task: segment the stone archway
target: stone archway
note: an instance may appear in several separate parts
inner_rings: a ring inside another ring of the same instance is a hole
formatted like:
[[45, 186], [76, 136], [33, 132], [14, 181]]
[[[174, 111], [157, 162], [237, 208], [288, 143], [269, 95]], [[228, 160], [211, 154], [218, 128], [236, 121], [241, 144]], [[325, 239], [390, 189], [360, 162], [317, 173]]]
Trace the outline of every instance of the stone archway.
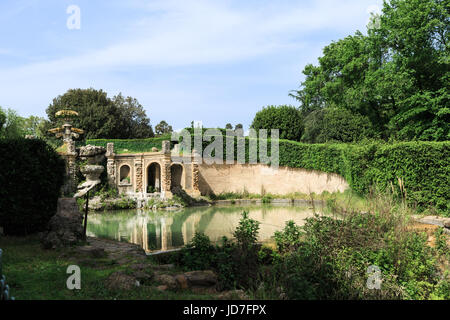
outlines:
[[182, 178], [183, 174], [183, 166], [179, 164], [172, 164], [170, 168], [171, 172], [171, 189], [176, 188], [183, 188]]
[[127, 164], [125, 164], [121, 166], [119, 170], [119, 184], [130, 184], [131, 182], [131, 170], [129, 165]]
[[152, 162], [147, 168], [147, 193], [160, 192], [161, 190], [161, 166], [156, 162]]

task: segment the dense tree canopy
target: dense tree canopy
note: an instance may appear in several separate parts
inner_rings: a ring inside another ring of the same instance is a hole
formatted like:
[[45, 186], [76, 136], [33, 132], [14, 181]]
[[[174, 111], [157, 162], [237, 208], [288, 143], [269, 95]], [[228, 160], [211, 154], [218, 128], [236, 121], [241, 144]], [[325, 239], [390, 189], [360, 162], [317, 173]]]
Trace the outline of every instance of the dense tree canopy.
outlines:
[[367, 116], [363, 116], [346, 109], [330, 108], [320, 109], [312, 112], [305, 118], [304, 123], [305, 129], [301, 140], [304, 142], [314, 143], [335, 142], [353, 142], [360, 141], [364, 139], [376, 138], [377, 134]]
[[124, 139], [135, 138], [145, 138], [154, 136], [150, 121], [143, 108], [136, 99], [129, 97], [125, 98], [120, 94], [112, 99], [108, 98], [106, 91], [91, 89], [70, 89], [66, 93], [55, 98], [46, 110], [49, 121], [45, 124], [44, 129], [48, 129], [60, 125], [54, 114], [59, 110], [69, 108], [78, 112], [80, 116], [73, 121], [74, 126], [85, 130], [84, 138], [88, 139], [99, 138], [120, 138]]
[[15, 110], [9, 108], [4, 111], [0, 106], [0, 138], [9, 139], [24, 137], [25, 133], [24, 126], [24, 118], [20, 117]]
[[256, 130], [263, 129], [279, 129], [279, 138], [299, 141], [303, 132], [303, 127], [301, 115], [298, 109], [292, 106], [268, 106], [257, 112], [252, 123], [251, 128]]
[[173, 132], [173, 130], [172, 126], [168, 125], [168, 123], [164, 120], [162, 120], [159, 124], [155, 126], [155, 129], [156, 135], [160, 136], [166, 134]]
[[307, 65], [303, 72], [306, 77], [299, 90], [290, 94], [301, 102], [301, 112], [305, 116], [312, 112], [326, 108], [343, 109], [367, 117], [382, 138], [431, 140], [448, 140], [450, 136], [450, 116], [449, 86], [450, 82], [449, 63], [450, 44], [449, 39], [450, 17], [450, 5], [448, 0], [392, 0], [384, 3], [383, 11], [378, 24], [372, 24], [366, 36], [359, 32], [329, 45], [324, 50], [318, 66]]

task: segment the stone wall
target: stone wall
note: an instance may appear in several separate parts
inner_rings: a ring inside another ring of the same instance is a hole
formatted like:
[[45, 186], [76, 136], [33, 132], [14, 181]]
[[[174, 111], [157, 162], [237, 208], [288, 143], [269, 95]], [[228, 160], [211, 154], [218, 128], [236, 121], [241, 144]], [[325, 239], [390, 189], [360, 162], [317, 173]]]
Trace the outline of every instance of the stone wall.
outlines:
[[261, 194], [263, 190], [267, 193], [282, 195], [297, 192], [306, 194], [313, 193], [319, 194], [325, 191], [332, 192], [342, 192], [349, 187], [347, 182], [339, 175], [310, 170], [284, 167], [280, 167], [276, 170], [267, 165], [259, 164], [233, 164], [229, 165], [225, 164], [215, 164], [211, 165], [199, 164], [199, 187], [201, 194], [219, 194], [225, 192], [242, 192], [245, 190], [250, 193]]

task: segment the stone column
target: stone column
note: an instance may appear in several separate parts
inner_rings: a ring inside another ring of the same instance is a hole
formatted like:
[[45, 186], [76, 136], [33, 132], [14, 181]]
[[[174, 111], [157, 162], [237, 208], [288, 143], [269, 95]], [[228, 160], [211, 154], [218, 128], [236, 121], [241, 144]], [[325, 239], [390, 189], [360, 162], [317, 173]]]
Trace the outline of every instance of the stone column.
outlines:
[[116, 185], [116, 176], [115, 163], [114, 158], [108, 158], [107, 163], [107, 169], [108, 183], [110, 187], [115, 187]]
[[134, 163], [135, 167], [135, 190], [133, 191], [138, 192], [143, 192], [143, 176], [142, 163], [142, 159], [136, 159]]
[[194, 197], [198, 197], [202, 194], [201, 193], [199, 189], [199, 160], [200, 155], [197, 153], [195, 149], [193, 151], [192, 163], [191, 167], [192, 173], [192, 192], [191, 196]]
[[112, 143], [107, 143], [107, 150], [105, 155], [107, 158], [107, 172], [108, 182], [109, 186], [114, 187], [116, 186], [116, 172], [115, 168], [114, 151], [114, 144]]
[[161, 171], [161, 191], [162, 197], [166, 198], [170, 198], [172, 197], [171, 188], [171, 171], [170, 167], [171, 163], [170, 144], [170, 141], [163, 141], [162, 143], [162, 147], [163, 157]]

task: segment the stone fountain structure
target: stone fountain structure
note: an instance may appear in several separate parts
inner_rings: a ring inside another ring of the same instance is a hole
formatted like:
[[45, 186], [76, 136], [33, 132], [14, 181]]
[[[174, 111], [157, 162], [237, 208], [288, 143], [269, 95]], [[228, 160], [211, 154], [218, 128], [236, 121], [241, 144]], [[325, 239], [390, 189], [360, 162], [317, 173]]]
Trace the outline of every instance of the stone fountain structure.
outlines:
[[77, 138], [85, 132], [81, 129], [73, 127], [71, 121], [79, 116], [77, 112], [69, 109], [61, 110], [55, 113], [55, 117], [62, 120], [63, 122], [62, 126], [48, 130], [48, 132], [53, 133], [58, 138], [62, 138], [64, 144], [56, 150], [60, 153], [59, 154], [66, 160], [66, 175], [68, 179], [63, 187], [63, 194], [70, 194], [76, 190], [76, 176], [77, 172], [76, 159], [78, 155], [73, 138]]
[[[101, 183], [100, 176], [104, 169], [103, 165], [98, 164], [103, 161], [106, 149], [102, 147], [88, 145], [81, 147], [78, 153], [73, 138], [78, 138], [84, 131], [73, 127], [70, 121], [79, 114], [72, 110], [63, 110], [56, 112], [55, 117], [63, 119], [63, 125], [58, 128], [54, 128], [48, 131], [53, 133], [59, 138], [63, 138], [63, 145], [57, 150], [66, 161], [66, 173], [68, 178], [66, 183], [63, 187], [63, 194], [68, 194], [76, 191], [74, 197], [70, 198], [64, 197], [58, 199], [57, 213], [51, 218], [46, 231], [42, 235], [41, 242], [45, 248], [55, 248], [63, 246], [73, 245], [85, 239], [87, 218], [87, 210], [84, 218], [79, 209], [76, 199], [84, 196], [88, 197], [88, 192]], [[78, 157], [86, 162], [80, 169], [81, 173], [85, 176], [86, 180], [76, 187], [76, 179], [77, 169], [76, 161]]]
[[74, 198], [78, 198], [85, 195], [96, 186], [101, 183], [100, 176], [103, 171], [104, 171], [104, 167], [100, 164], [105, 158], [106, 149], [104, 147], [98, 146], [87, 145], [80, 148], [79, 157], [84, 160], [88, 163], [80, 167], [81, 173], [85, 176], [86, 180], [85, 182], [81, 183], [78, 187], [77, 193], [74, 196]]

